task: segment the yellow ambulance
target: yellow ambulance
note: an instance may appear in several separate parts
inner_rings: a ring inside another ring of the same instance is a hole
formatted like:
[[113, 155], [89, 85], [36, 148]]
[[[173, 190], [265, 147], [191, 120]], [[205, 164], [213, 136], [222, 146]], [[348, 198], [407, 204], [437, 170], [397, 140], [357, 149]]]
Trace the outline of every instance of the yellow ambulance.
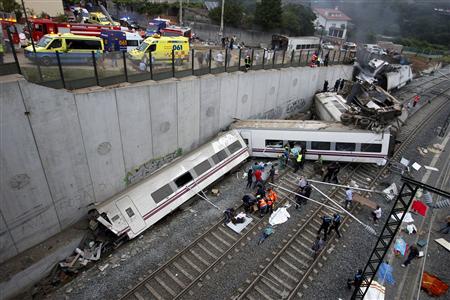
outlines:
[[174, 60], [176, 64], [180, 64], [184, 61], [189, 59], [189, 55], [190, 47], [188, 38], [180, 36], [173, 37], [171, 36], [166, 36], [154, 35], [146, 39], [141, 44], [137, 49], [131, 50], [128, 54], [130, 59], [137, 62], [143, 60], [145, 55], [146, 60], [147, 58], [148, 60], [150, 51], [152, 55], [152, 61], [164, 61], [171, 62], [172, 58], [172, 50], [174, 54]]

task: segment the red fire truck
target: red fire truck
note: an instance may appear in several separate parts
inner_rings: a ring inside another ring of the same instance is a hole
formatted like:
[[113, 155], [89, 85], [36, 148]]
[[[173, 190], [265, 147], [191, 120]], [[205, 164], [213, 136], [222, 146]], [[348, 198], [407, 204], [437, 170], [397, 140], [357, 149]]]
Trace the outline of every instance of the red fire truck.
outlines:
[[37, 41], [41, 38], [46, 34], [57, 33], [70, 33], [78, 35], [82, 35], [95, 36], [99, 37], [101, 33], [102, 29], [109, 29], [120, 30], [120, 26], [107, 26], [95, 24], [87, 24], [65, 23], [60, 23], [55, 21], [51, 19], [47, 19], [29, 18], [33, 31], [33, 40]]
[[7, 32], [7, 28], [9, 28], [11, 33], [12, 39], [12, 41], [16, 48], [20, 48], [20, 41], [17, 29], [15, 25], [16, 24], [16, 20], [13, 14], [8, 13], [0, 12], [0, 27], [2, 31], [3, 37], [3, 39], [8, 40], [9, 40]]

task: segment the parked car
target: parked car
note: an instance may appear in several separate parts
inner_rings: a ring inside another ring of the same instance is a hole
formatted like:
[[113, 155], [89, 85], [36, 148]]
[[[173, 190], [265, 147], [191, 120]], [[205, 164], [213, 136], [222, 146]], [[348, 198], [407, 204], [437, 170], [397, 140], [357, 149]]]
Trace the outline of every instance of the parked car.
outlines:
[[365, 49], [370, 53], [372, 53], [380, 55], [387, 55], [386, 51], [377, 45], [375, 44], [364, 44], [363, 47]]
[[322, 48], [328, 50], [334, 50], [335, 46], [328, 42], [324, 43], [322, 43]]

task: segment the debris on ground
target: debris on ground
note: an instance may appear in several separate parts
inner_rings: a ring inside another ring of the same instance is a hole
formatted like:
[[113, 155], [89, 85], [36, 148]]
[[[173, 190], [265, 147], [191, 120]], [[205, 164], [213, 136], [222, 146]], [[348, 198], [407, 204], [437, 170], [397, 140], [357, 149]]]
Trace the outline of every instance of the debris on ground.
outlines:
[[211, 191], [212, 195], [216, 196], [220, 196], [220, 192], [219, 189], [215, 188], [214, 187]]

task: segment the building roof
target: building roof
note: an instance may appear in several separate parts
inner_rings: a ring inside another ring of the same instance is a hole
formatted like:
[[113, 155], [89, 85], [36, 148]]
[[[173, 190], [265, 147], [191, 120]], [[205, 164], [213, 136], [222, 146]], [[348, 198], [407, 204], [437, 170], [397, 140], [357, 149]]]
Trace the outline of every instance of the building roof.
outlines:
[[346, 15], [342, 12], [337, 9], [315, 8], [314, 7], [314, 12], [319, 15], [323, 17], [328, 20], [344, 21], [348, 21], [352, 19]]

